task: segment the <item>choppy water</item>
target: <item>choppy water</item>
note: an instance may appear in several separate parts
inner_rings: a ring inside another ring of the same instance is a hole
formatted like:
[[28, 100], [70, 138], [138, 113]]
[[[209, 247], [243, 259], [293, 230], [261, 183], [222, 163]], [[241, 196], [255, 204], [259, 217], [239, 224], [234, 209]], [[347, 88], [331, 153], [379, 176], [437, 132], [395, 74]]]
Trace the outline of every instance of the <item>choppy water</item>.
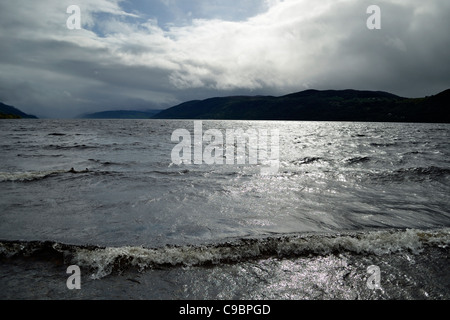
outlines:
[[[450, 241], [450, 124], [430, 124], [315, 122], [215, 121], [203, 121], [203, 129], [279, 129], [279, 171], [273, 175], [261, 175], [262, 164], [242, 165], [172, 164], [171, 152], [176, 144], [170, 140], [174, 130], [182, 128], [194, 132], [194, 121], [164, 120], [2, 120], [0, 124], [0, 298], [36, 298], [263, 299], [422, 299], [448, 299], [450, 295], [449, 245]], [[82, 272], [82, 289], [73, 291], [66, 288], [66, 267], [72, 264], [80, 265]], [[367, 286], [369, 265], [378, 265], [381, 271], [381, 289], [372, 290]]]

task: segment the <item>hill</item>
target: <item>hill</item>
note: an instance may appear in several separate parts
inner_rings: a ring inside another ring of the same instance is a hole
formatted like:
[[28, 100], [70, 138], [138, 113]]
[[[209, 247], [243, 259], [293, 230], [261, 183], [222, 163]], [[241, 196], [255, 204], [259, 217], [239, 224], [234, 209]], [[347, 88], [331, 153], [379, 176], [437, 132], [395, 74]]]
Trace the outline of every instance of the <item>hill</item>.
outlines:
[[12, 106], [7, 105], [0, 102], [0, 119], [17, 119], [24, 118], [33, 119], [37, 119], [37, 117], [36, 116], [27, 114], [16, 108]]
[[267, 96], [240, 96], [220, 97], [186, 102], [163, 111], [153, 117], [160, 119], [217, 119], [250, 120], [301, 120], [324, 121], [357, 121], [390, 122], [431, 122], [450, 123], [450, 89], [433, 96], [422, 98], [404, 98], [390, 93], [377, 91], [343, 90], [308, 90], [279, 97]]
[[106, 111], [100, 112], [81, 115], [79, 118], [88, 119], [149, 119], [151, 118], [161, 111], [161, 110], [138, 111], [128, 110], [118, 110], [114, 111]]

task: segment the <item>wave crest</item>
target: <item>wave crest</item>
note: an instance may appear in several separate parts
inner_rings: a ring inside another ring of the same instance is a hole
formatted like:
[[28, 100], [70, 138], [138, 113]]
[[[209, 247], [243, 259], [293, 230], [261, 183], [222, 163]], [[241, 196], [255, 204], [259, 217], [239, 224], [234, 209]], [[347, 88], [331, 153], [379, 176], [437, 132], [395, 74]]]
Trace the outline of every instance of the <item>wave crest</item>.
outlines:
[[68, 171], [66, 170], [55, 170], [51, 171], [47, 171], [25, 172], [0, 172], [0, 182], [23, 182], [39, 180], [65, 173]]
[[6, 241], [0, 242], [0, 255], [8, 258], [17, 257], [43, 257], [47, 260], [57, 260], [61, 263], [75, 264], [93, 271], [92, 278], [99, 279], [108, 275], [115, 271], [119, 271], [132, 267], [137, 268], [141, 271], [148, 268], [158, 268], [174, 266], [195, 266], [237, 262], [270, 257], [284, 257], [312, 255], [323, 255], [346, 252], [368, 255], [382, 255], [405, 251], [417, 254], [421, 252], [425, 246], [447, 247], [450, 243], [450, 227], [436, 230], [419, 230], [415, 229], [360, 232], [352, 232], [336, 234], [310, 234], [255, 238], [241, 238], [222, 243], [199, 246], [190, 245], [180, 246], [169, 246], [157, 248], [149, 248], [132, 246], [116, 247], [107, 247], [71, 245], [48, 241], [44, 242], [36, 241], [32, 242]]

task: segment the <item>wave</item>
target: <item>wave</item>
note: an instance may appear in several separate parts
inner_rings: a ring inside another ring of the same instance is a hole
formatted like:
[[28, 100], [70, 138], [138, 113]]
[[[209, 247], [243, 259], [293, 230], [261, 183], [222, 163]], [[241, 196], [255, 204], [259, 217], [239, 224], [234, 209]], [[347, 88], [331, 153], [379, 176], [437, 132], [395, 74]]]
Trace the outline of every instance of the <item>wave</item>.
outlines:
[[[291, 162], [291, 163], [298, 166], [301, 165], [310, 164], [316, 162], [324, 161], [333, 162], [333, 160], [327, 160], [323, 158], [319, 157], [306, 157], [304, 158], [299, 159], [292, 161]], [[354, 157], [345, 159], [342, 161], [349, 165], [367, 162], [371, 160], [371, 158], [367, 156], [357, 156], [359, 157]]]
[[96, 159], [88, 159], [88, 161], [93, 162], [99, 164], [103, 166], [128, 166], [130, 165], [126, 163], [122, 163], [110, 161], [104, 161]]
[[391, 171], [387, 171], [369, 174], [370, 178], [374, 180], [379, 180], [391, 182], [401, 182], [407, 180], [415, 181], [420, 182], [425, 181], [428, 179], [439, 179], [448, 176], [450, 173], [450, 168], [430, 166], [431, 167], [420, 167], [404, 168]]
[[396, 170], [394, 173], [402, 175], [415, 175], [424, 176], [422, 175], [429, 176], [435, 176], [446, 175], [450, 174], [450, 168], [445, 168], [439, 167], [432, 166], [428, 167], [418, 167], [403, 169]]
[[60, 154], [17, 154], [17, 157], [28, 158], [53, 158], [64, 157], [64, 155]]
[[193, 171], [191, 171], [187, 169], [181, 169], [183, 170], [166, 171], [161, 171], [155, 170], [150, 172], [162, 175], [184, 175], [189, 173]]
[[69, 170], [58, 170], [40, 171], [18, 172], [0, 172], [0, 182], [28, 182], [42, 180], [47, 178], [54, 177], [66, 174], [83, 174], [104, 175], [113, 174], [109, 171], [91, 171], [88, 169], [76, 171], [73, 167]]
[[[421, 167], [405, 168], [389, 171], [371, 172], [367, 172], [367, 177], [373, 180], [378, 180], [391, 182], [408, 180], [421, 181], [428, 179], [436, 179], [444, 177], [450, 174], [450, 168], [436, 167], [433, 166], [429, 167]], [[27, 182], [40, 180], [65, 174], [87, 174], [95, 176], [116, 175], [126, 175], [126, 173], [120, 171], [84, 169], [86, 170], [74, 170], [73, 168], [69, 170], [59, 170], [20, 172], [0, 172], [0, 182]], [[176, 176], [189, 174], [198, 172], [187, 169], [177, 168], [176, 169], [154, 170], [140, 173], [143, 174], [154, 174], [170, 176]], [[241, 171], [219, 171], [211, 170], [209, 171], [199, 171], [199, 173], [204, 175], [213, 173], [219, 175], [243, 175]], [[100, 164], [104, 167], [117, 166], [127, 166], [127, 164], [91, 159], [88, 160]], [[372, 160], [368, 157], [356, 157], [345, 160], [348, 164], [362, 163]], [[305, 158], [295, 161], [296, 164], [305, 164], [324, 160], [321, 158]], [[281, 174], [297, 174], [289, 171], [285, 171]], [[247, 175], [252, 176], [252, 174]]]
[[292, 161], [291, 163], [295, 165], [301, 165], [308, 164], [319, 161], [324, 160], [320, 157], [306, 157], [304, 158]]
[[47, 135], [54, 136], [64, 136], [67, 134], [56, 132], [54, 133], [50, 133]]
[[431, 230], [422, 230], [416, 229], [350, 232], [335, 234], [305, 234], [277, 236], [254, 238], [241, 238], [215, 244], [201, 245], [169, 246], [157, 248], [149, 248], [132, 246], [116, 247], [103, 247], [91, 245], [72, 245], [48, 241], [0, 241], [0, 256], [5, 258], [24, 257], [40, 258], [50, 261], [56, 261], [67, 264], [75, 264], [93, 272], [92, 278], [100, 279], [116, 271], [120, 272], [128, 268], [136, 268], [142, 271], [149, 268], [158, 268], [180, 266], [192, 266], [211, 265], [225, 263], [234, 263], [271, 257], [281, 258], [285, 257], [335, 254], [347, 252], [364, 255], [383, 255], [404, 252], [420, 254], [426, 246], [445, 248], [450, 245], [450, 227]]
[[67, 150], [76, 149], [80, 150], [95, 149], [100, 148], [99, 146], [85, 145], [86, 144], [78, 145], [66, 145], [68, 146], [56, 145], [51, 144], [43, 147], [44, 149], [51, 150]]
[[53, 170], [51, 171], [46, 171], [24, 172], [0, 172], [0, 182], [26, 182], [40, 180], [50, 177], [58, 175], [69, 172], [66, 170]]
[[395, 143], [380, 143], [372, 142], [374, 143], [370, 143], [369, 145], [375, 147], [390, 147], [395, 146], [398, 144], [394, 142]]
[[348, 164], [351, 164], [362, 163], [370, 161], [372, 159], [369, 157], [366, 156], [362, 157], [355, 157], [347, 159], [344, 161]]
[[[73, 167], [69, 170], [58, 170], [40, 171], [18, 172], [0, 172], [0, 182], [28, 182], [37, 181], [66, 174], [74, 175], [79, 174], [88, 174], [94, 176], [121, 175], [123, 175], [126, 173], [120, 171], [100, 170], [91, 170], [87, 168], [83, 170], [75, 170]], [[156, 170], [145, 172], [146, 173], [153, 173], [161, 175], [184, 175], [190, 173], [191, 171], [187, 169], [182, 170], [164, 171], [160, 171]], [[100, 164], [105, 167], [117, 165], [123, 166], [125, 165], [117, 163], [111, 162], [104, 162], [92, 160]]]

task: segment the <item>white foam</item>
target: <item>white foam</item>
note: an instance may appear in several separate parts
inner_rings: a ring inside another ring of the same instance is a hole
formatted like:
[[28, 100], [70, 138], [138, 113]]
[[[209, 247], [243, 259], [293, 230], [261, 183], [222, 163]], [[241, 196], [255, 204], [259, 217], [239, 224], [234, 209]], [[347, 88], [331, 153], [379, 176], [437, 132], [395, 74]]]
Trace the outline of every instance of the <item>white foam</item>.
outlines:
[[53, 174], [58, 174], [68, 172], [65, 170], [55, 170], [51, 171], [46, 171], [24, 172], [0, 172], [0, 182], [18, 182], [31, 181], [41, 179]]
[[74, 253], [74, 263], [92, 268], [96, 271], [91, 278], [98, 279], [110, 274], [116, 268], [123, 266], [132, 266], [142, 270], [156, 266], [171, 265], [193, 266], [207, 264], [217, 264], [223, 262], [235, 262], [275, 255], [280, 257], [309, 254], [324, 255], [336, 252], [350, 252], [358, 254], [367, 254], [382, 255], [405, 251], [415, 254], [419, 254], [425, 246], [447, 247], [450, 243], [450, 228], [428, 231], [412, 229], [402, 230], [374, 231], [370, 232], [327, 235], [322, 234], [275, 237], [255, 239], [240, 239], [226, 243], [206, 246], [189, 246], [167, 247], [152, 249], [141, 247], [97, 248], [93, 250], [80, 248]]

